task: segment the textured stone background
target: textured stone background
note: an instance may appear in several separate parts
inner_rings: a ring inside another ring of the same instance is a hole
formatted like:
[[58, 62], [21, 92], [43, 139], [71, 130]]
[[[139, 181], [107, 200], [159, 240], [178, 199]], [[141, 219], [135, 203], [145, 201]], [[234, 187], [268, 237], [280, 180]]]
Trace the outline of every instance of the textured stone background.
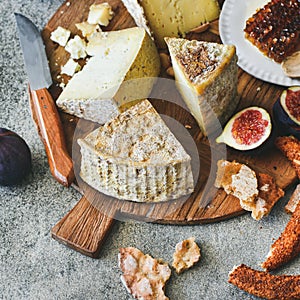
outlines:
[[[0, 127], [5, 127], [17, 132], [25, 139], [31, 148], [33, 159], [33, 174], [22, 184], [15, 187], [0, 187], [0, 299], [132, 299], [127, 293], [120, 280], [121, 273], [117, 265], [118, 247], [134, 246], [147, 253], [171, 263], [173, 250], [177, 242], [194, 235], [202, 250], [202, 260], [197, 266], [179, 276], [173, 274], [166, 288], [166, 293], [171, 300], [192, 299], [255, 299], [227, 283], [228, 273], [234, 266], [243, 263], [257, 269], [265, 257], [273, 240], [279, 236], [289, 218], [282, 210], [287, 199], [283, 199], [275, 208], [269, 217], [257, 223], [247, 214], [241, 217], [215, 224], [191, 226], [173, 226], [142, 223], [132, 221], [116, 223], [102, 250], [100, 260], [95, 260], [84, 256], [54, 241], [50, 236], [50, 228], [69, 211], [81, 197], [75, 190], [64, 188], [54, 181], [49, 171], [43, 146], [40, 141], [31, 118], [26, 90], [27, 81], [14, 20], [13, 12], [20, 12], [31, 18], [41, 29], [63, 1], [57, 0], [14, 0], [8, 1], [0, 0], [0, 109]], [[300, 274], [300, 257], [280, 271], [279, 273]]]

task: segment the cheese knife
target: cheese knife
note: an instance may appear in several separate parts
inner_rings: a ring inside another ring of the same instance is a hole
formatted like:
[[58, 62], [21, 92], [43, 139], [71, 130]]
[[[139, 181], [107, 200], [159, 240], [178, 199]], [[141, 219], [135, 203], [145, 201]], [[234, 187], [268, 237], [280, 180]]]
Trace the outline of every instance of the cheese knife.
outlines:
[[51, 172], [54, 178], [60, 183], [65, 186], [69, 186], [75, 179], [72, 160], [68, 153], [64, 136], [63, 129], [59, 115], [53, 99], [48, 90], [52, 83], [52, 81], [44, 44], [39, 30], [28, 18], [20, 14], [15, 13], [20, 42], [23, 53], [25, 65], [29, 81], [30, 104], [33, 118], [38, 130], [41, 139], [45, 147]]

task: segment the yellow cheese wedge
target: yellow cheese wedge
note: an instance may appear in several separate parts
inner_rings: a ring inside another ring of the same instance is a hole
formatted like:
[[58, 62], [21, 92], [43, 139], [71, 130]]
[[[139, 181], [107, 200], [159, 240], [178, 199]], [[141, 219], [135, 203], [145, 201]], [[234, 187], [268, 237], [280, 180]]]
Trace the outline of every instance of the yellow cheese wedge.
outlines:
[[[121, 110], [135, 103], [128, 103], [129, 99], [136, 100], [145, 99], [151, 91], [154, 82], [153, 78], [157, 77], [160, 72], [160, 62], [157, 50], [153, 41], [143, 28], [136, 27], [127, 29], [102, 33], [99, 32], [89, 37], [86, 49], [87, 54], [91, 56], [82, 70], [74, 75], [63, 90], [56, 102], [58, 106], [64, 111], [82, 118], [103, 124], [119, 114]], [[137, 80], [132, 79], [148, 78], [141, 83]]]
[[137, 0], [122, 0], [138, 26], [142, 27], [153, 33], [155, 39], [159, 47], [164, 48], [166, 47], [164, 37], [184, 37], [186, 33], [204, 23], [215, 20], [219, 17], [220, 9], [217, 0]]

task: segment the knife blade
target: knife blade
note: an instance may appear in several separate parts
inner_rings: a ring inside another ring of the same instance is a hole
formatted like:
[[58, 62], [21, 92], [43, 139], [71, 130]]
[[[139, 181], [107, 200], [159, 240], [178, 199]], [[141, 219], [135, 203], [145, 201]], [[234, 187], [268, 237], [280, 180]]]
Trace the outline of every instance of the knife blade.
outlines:
[[51, 173], [58, 182], [65, 186], [69, 186], [75, 179], [72, 160], [68, 153], [64, 136], [62, 124], [56, 106], [48, 89], [52, 83], [52, 81], [44, 44], [40, 33], [36, 26], [26, 17], [20, 14], [15, 13], [16, 22], [19, 33], [19, 38], [23, 54], [29, 82], [30, 104], [33, 117], [35, 122], [41, 139], [44, 145], [47, 155]]

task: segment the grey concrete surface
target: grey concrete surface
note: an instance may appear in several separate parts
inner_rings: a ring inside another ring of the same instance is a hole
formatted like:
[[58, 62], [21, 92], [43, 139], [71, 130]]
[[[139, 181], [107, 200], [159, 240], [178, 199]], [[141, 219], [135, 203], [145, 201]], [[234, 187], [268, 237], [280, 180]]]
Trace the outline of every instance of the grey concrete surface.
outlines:
[[[282, 210], [288, 198], [282, 200], [265, 220], [257, 222], [252, 219], [249, 214], [222, 222], [208, 225], [180, 226], [160, 225], [130, 221], [116, 223], [102, 250], [100, 259], [96, 260], [84, 256], [60, 244], [50, 237], [50, 228], [71, 209], [81, 197], [75, 190], [64, 188], [55, 181], [50, 174], [43, 146], [39, 139], [31, 118], [26, 90], [27, 81], [14, 20], [13, 12], [19, 12], [29, 16], [41, 29], [63, 1], [59, 0], [0, 0], [0, 127], [8, 128], [20, 134], [27, 142], [31, 149], [33, 158], [33, 173], [20, 185], [13, 187], [0, 187], [0, 299], [80, 299], [84, 300], [95, 299], [132, 299], [125, 289], [120, 280], [121, 273], [117, 264], [118, 247], [134, 246], [155, 257], [160, 258], [171, 264], [173, 251], [176, 243], [193, 235], [201, 247], [202, 253], [202, 261], [190, 270], [180, 275], [173, 274], [166, 288], [166, 294], [171, 300], [194, 299], [256, 299], [227, 283], [228, 273], [234, 266], [243, 263], [260, 270], [259, 265], [264, 259], [272, 242], [279, 236], [290, 217]], [[300, 258], [297, 258], [277, 273], [300, 274]]]

